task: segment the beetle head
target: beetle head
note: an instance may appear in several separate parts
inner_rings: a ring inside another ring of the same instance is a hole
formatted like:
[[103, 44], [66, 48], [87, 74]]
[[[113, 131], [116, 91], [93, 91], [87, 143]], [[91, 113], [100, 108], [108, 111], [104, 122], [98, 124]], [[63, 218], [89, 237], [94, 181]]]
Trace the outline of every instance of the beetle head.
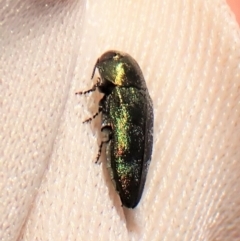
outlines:
[[144, 81], [141, 80], [142, 73], [137, 63], [130, 55], [120, 52], [112, 50], [105, 52], [97, 61], [94, 68], [93, 74], [93, 76], [96, 68], [97, 68], [99, 72], [101, 79], [101, 86], [106, 86], [110, 85], [128, 87], [136, 87], [141, 88]]

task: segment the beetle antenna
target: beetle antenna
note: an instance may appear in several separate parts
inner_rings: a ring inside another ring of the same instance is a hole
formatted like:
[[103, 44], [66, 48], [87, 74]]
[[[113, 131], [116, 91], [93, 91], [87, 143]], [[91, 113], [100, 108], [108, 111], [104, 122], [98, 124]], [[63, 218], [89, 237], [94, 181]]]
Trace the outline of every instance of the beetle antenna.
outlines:
[[92, 80], [95, 74], [95, 71], [99, 62], [99, 60], [98, 58], [94, 67], [93, 72], [91, 78]]

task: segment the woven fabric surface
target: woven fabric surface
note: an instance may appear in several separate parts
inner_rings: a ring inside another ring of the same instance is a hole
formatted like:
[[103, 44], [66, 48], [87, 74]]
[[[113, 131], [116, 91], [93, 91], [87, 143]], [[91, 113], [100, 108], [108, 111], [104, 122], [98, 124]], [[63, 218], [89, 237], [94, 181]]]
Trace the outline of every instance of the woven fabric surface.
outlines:
[[[240, 100], [240, 32], [236, 20], [224, 0], [178, 0], [173, 3], [167, 0], [157, 1], [110, 0], [94, 1], [58, 0], [54, 1], [4, 0], [0, 2], [0, 56], [1, 112], [0, 139], [1, 143], [0, 158], [0, 240], [6, 241], [61, 240], [144, 240], [188, 241], [209, 240], [234, 241], [240, 240]], [[133, 56], [142, 68], [154, 106], [154, 145], [152, 159], [142, 199], [136, 209], [124, 210], [106, 172], [106, 165], [93, 164], [98, 150], [100, 121], [97, 117], [90, 125], [81, 123], [96, 112], [100, 95], [95, 93], [84, 96], [75, 96], [76, 91], [90, 89], [93, 84], [91, 76], [96, 59], [108, 49], [122, 50]]]

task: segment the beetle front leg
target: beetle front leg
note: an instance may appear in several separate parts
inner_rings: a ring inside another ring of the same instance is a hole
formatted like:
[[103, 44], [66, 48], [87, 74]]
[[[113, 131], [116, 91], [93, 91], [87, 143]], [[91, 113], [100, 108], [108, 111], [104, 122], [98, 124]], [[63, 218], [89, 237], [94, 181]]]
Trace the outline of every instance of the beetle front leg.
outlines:
[[95, 83], [92, 88], [88, 90], [84, 91], [80, 91], [75, 93], [76, 95], [80, 95], [85, 94], [83, 95], [90, 93], [90, 92], [94, 92], [97, 88], [98, 87], [100, 86], [100, 82], [101, 82], [100, 78], [98, 77], [96, 85]]

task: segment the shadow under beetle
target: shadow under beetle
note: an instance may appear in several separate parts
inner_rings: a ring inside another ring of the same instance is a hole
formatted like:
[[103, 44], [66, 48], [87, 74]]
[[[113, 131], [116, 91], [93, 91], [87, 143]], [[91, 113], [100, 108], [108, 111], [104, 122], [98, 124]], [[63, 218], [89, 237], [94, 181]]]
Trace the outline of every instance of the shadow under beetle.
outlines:
[[102, 113], [101, 130], [105, 140], [102, 140], [97, 158], [97, 162], [100, 156], [103, 144], [106, 143], [106, 148], [107, 166], [109, 166], [110, 174], [114, 184], [120, 196], [123, 205], [128, 208], [132, 208], [136, 207], [141, 198], [151, 158], [153, 141], [153, 110], [152, 101], [149, 95], [141, 69], [135, 60], [129, 55], [125, 53], [111, 50], [104, 53], [97, 61], [94, 67], [92, 77], [93, 79], [96, 69], [98, 69], [100, 77], [95, 85], [89, 90], [82, 92], [78, 92], [75, 94], [84, 94], [89, 93], [97, 89], [104, 94], [103, 98], [99, 101], [99, 111], [92, 117], [84, 122], [90, 121], [97, 116], [100, 112]]

